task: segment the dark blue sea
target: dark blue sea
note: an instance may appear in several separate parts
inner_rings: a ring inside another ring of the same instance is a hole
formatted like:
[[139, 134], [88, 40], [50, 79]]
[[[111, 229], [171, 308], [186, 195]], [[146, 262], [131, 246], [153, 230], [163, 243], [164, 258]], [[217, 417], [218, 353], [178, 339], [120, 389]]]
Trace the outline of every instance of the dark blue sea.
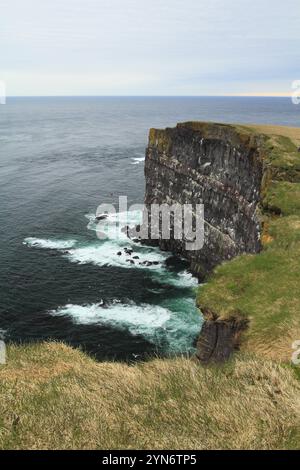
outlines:
[[[142, 203], [144, 194], [144, 156], [149, 128], [173, 126], [178, 122], [188, 120], [206, 120], [222, 122], [263, 123], [300, 126], [300, 109], [287, 98], [181, 98], [55, 97], [49, 98], [8, 98], [6, 105], [0, 106], [0, 328], [7, 341], [26, 342], [45, 340], [59, 340], [83, 349], [100, 360], [108, 359], [132, 361], [158, 355], [183, 354], [193, 352], [195, 339], [201, 328], [202, 319], [195, 306], [195, 288], [198, 282], [189, 274], [186, 264], [179, 262], [168, 268], [165, 263], [168, 253], [161, 253], [156, 249], [134, 245], [126, 239], [112, 236], [103, 242], [96, 237], [94, 215], [98, 205], [104, 202], [117, 204], [119, 195], [128, 196], [128, 204]], [[140, 260], [157, 260], [160, 264], [148, 266], [130, 263], [116, 253], [126, 247], [131, 247]]]

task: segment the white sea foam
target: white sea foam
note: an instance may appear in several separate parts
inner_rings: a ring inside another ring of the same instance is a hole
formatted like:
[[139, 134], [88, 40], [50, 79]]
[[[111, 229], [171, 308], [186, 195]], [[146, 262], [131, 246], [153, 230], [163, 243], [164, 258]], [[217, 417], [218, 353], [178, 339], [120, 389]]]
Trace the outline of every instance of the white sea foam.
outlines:
[[[127, 268], [133, 268], [157, 270], [162, 269], [162, 264], [168, 256], [168, 253], [162, 252], [157, 248], [149, 247], [144, 247], [128, 238], [123, 228], [128, 225], [132, 227], [142, 222], [142, 211], [134, 210], [136, 211], [120, 212], [108, 214], [108, 218], [99, 223], [95, 218], [95, 214], [86, 214], [86, 217], [89, 221], [87, 228], [93, 231], [100, 231], [105, 233], [107, 239], [97, 241], [86, 246], [76, 247], [66, 255], [70, 261], [85, 264], [89, 263], [101, 266], [111, 266]], [[124, 251], [125, 247], [131, 248], [133, 252], [131, 256], [127, 255]], [[148, 262], [159, 262], [159, 265], [147, 266], [141, 263]], [[134, 264], [130, 263], [130, 259], [134, 261]], [[138, 259], [133, 259], [134, 256], [138, 256]], [[118, 255], [121, 251], [122, 255]]]
[[176, 286], [181, 287], [196, 287], [198, 284], [198, 280], [189, 272], [185, 270], [176, 274], [178, 275], [171, 278], [170, 279], [170, 283], [171, 283]]
[[32, 237], [27, 237], [29, 238], [25, 238], [23, 243], [31, 247], [35, 247], [47, 249], [62, 250], [67, 249], [72, 247], [76, 244], [76, 240], [71, 239], [67, 240], [66, 240], [44, 239]]
[[131, 164], [134, 165], [140, 164], [140, 163], [145, 161], [145, 157], [134, 157], [133, 159], [132, 157], [132, 161]]
[[[131, 256], [125, 253], [124, 248], [131, 245], [127, 243], [124, 244], [118, 243], [109, 240], [107, 241], [94, 243], [86, 246], [71, 248], [65, 256], [72, 262], [75, 262], [81, 264], [92, 264], [100, 266], [110, 266], [126, 268], [157, 269], [161, 269], [166, 256], [164, 253], [160, 253], [153, 250], [152, 251], [147, 249], [140, 251], [133, 252]], [[147, 262], [145, 261], [155, 262], [159, 262], [159, 265], [146, 266], [138, 263]], [[133, 259], [133, 256], [139, 256], [139, 259]], [[130, 263], [131, 259], [135, 264]], [[121, 252], [121, 256], [117, 254]]]
[[101, 304], [81, 305], [77, 305], [69, 304], [56, 310], [50, 311], [54, 315], [66, 315], [71, 316], [74, 322], [82, 324], [109, 324], [123, 327], [127, 327], [132, 331], [137, 333], [145, 329], [162, 327], [170, 318], [170, 312], [164, 308], [147, 304], [137, 305], [133, 303], [125, 304], [115, 302], [108, 306], [102, 306]]
[[[163, 263], [168, 255], [151, 248], [142, 248], [138, 247], [138, 250], [133, 252], [132, 255], [127, 254], [124, 249], [126, 247], [132, 249], [132, 245], [126, 236], [125, 239], [116, 241], [112, 240], [100, 241], [89, 243], [84, 245], [73, 240], [65, 240], [43, 239], [31, 237], [25, 239], [23, 243], [33, 248], [50, 249], [50, 250], [63, 251], [63, 256], [71, 262], [81, 264], [92, 264], [98, 266], [108, 266], [126, 268], [133, 268], [159, 270], [164, 269]], [[159, 263], [148, 266], [141, 264], [148, 261]], [[138, 256], [138, 259], [133, 259], [134, 256]], [[131, 259], [134, 263], [130, 262]]]
[[153, 278], [158, 282], [162, 284], [167, 284], [175, 287], [182, 288], [190, 288], [198, 286], [198, 281], [192, 274], [185, 270], [177, 273], [171, 272], [167, 270], [162, 271], [153, 273]]
[[[142, 216], [141, 211], [131, 211], [112, 214], [109, 214], [107, 220], [101, 224], [101, 229], [105, 227], [106, 239], [85, 243], [80, 243], [74, 239], [63, 240], [51, 239], [46, 239], [31, 237], [25, 239], [24, 244], [32, 247], [64, 251], [63, 256], [67, 258], [70, 262], [81, 264], [91, 264], [99, 266], [108, 266], [132, 269], [149, 269], [154, 273], [156, 273], [155, 278], [159, 283], [172, 285], [176, 287], [190, 287], [197, 285], [197, 281], [191, 274], [186, 271], [177, 274], [172, 272], [168, 271], [164, 263], [170, 254], [162, 251], [155, 247], [147, 247], [139, 244], [130, 239], [123, 233], [122, 228], [128, 224], [132, 226], [141, 222]], [[95, 220], [95, 215], [90, 213], [84, 216], [89, 220], [88, 229], [94, 231], [99, 230], [99, 222]], [[127, 247], [134, 251], [131, 256], [127, 254], [124, 249]], [[153, 263], [159, 263], [148, 266], [144, 263], [148, 262]], [[138, 255], [138, 259], [133, 258]], [[130, 262], [132, 260], [134, 264]]]
[[127, 242], [133, 244], [132, 240], [128, 239], [124, 229], [127, 225], [131, 227], [141, 224], [142, 220], [142, 212], [137, 210], [134, 211], [109, 213], [106, 219], [100, 221], [96, 220], [95, 214], [86, 214], [85, 216], [89, 221], [87, 228], [92, 231], [101, 232], [105, 233], [107, 238], [113, 240], [127, 240]]
[[[89, 324], [107, 325], [122, 330], [126, 330], [135, 335], [141, 335], [157, 346], [163, 346], [166, 352], [184, 352], [191, 351], [193, 347], [193, 340], [200, 330], [201, 320], [200, 316], [193, 307], [188, 300], [188, 313], [177, 313], [163, 306], [144, 304], [138, 305], [132, 302], [127, 304], [116, 302], [106, 306], [99, 304], [82, 305], [68, 304], [55, 310], [49, 311], [52, 316], [69, 316], [75, 324], [91, 325]], [[186, 305], [182, 306], [186, 299], [182, 299], [179, 308], [186, 308]]]

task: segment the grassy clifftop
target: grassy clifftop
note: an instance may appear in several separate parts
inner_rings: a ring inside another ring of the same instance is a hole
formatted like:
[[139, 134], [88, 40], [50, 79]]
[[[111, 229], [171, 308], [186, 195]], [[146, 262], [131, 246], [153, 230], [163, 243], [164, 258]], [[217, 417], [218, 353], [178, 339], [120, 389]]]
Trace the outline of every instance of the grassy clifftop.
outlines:
[[216, 312], [220, 319], [227, 319], [233, 317], [241, 317], [249, 319], [249, 326], [242, 343], [242, 349], [262, 354], [267, 357], [283, 361], [289, 361], [292, 353], [291, 342], [300, 339], [300, 175], [300, 154], [298, 150], [300, 142], [300, 129], [271, 126], [255, 126], [251, 127], [237, 126], [242, 132], [262, 134], [265, 175], [262, 187], [261, 216], [264, 228], [262, 237], [263, 251], [256, 255], [243, 255], [219, 266], [214, 270], [207, 283], [199, 289], [198, 305], [205, 310]]
[[133, 366], [115, 363], [98, 363], [79, 351], [62, 344], [46, 343], [39, 345], [8, 347], [8, 364], [0, 367], [0, 449], [93, 449], [97, 448], [106, 449], [235, 449], [239, 448], [254, 449], [285, 449], [298, 447], [300, 440], [299, 424], [300, 420], [300, 385], [291, 370], [270, 361], [241, 356], [220, 368], [213, 366], [205, 369], [189, 359], [156, 360]]

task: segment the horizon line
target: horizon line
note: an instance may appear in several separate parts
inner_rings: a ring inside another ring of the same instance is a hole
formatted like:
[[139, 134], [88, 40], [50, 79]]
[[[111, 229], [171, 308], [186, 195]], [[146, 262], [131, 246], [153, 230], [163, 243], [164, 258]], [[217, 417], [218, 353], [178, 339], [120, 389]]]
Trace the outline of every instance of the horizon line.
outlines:
[[74, 98], [90, 97], [93, 98], [148, 98], [236, 98], [240, 97], [251, 98], [292, 98], [292, 93], [288, 94], [235, 94], [213, 95], [93, 95], [95, 94], [87, 95], [59, 95], [54, 94], [46, 95], [7, 95], [6, 98], [69, 98], [67, 97]]

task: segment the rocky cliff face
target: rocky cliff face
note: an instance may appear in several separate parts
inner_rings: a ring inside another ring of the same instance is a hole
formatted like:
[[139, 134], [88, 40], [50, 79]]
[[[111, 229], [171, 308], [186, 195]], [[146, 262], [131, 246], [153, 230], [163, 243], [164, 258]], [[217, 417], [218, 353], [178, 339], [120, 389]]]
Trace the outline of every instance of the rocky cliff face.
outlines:
[[196, 356], [202, 363], [206, 364], [212, 361], [217, 362], [223, 362], [227, 360], [233, 352], [235, 350], [239, 348], [242, 334], [248, 327], [248, 320], [237, 318], [231, 318], [225, 321], [220, 320], [212, 315], [211, 312], [204, 312], [205, 320], [197, 342], [197, 347]]
[[[146, 154], [145, 168], [146, 186], [145, 202], [147, 206], [153, 204], [204, 204], [205, 233], [203, 249], [193, 251], [186, 250], [185, 240], [172, 237], [168, 240], [160, 238], [150, 243], [158, 244], [161, 249], [172, 251], [190, 261], [191, 271], [202, 279], [217, 265], [242, 253], [255, 253], [261, 250], [261, 225], [259, 204], [268, 173], [264, 163], [264, 141], [262, 135], [250, 132], [241, 126], [236, 126], [208, 123], [188, 122], [163, 130], [151, 129]], [[198, 340], [196, 355], [203, 363], [226, 360], [239, 345], [242, 332], [247, 328], [247, 321], [236, 317], [221, 321], [215, 313], [203, 311], [205, 321]]]
[[179, 124], [175, 127], [162, 130], [151, 129], [146, 153], [145, 170], [146, 186], [145, 203], [149, 205], [155, 203], [204, 204], [205, 232], [204, 248], [197, 251], [187, 251], [183, 240], [165, 240], [159, 239], [156, 243], [164, 250], [169, 250], [181, 255], [190, 261], [192, 272], [202, 278], [216, 265], [243, 252], [254, 253], [260, 250], [261, 227], [258, 210], [263, 174], [263, 162], [261, 152], [261, 142], [259, 136], [246, 132], [234, 126], [208, 123], [190, 122]]

